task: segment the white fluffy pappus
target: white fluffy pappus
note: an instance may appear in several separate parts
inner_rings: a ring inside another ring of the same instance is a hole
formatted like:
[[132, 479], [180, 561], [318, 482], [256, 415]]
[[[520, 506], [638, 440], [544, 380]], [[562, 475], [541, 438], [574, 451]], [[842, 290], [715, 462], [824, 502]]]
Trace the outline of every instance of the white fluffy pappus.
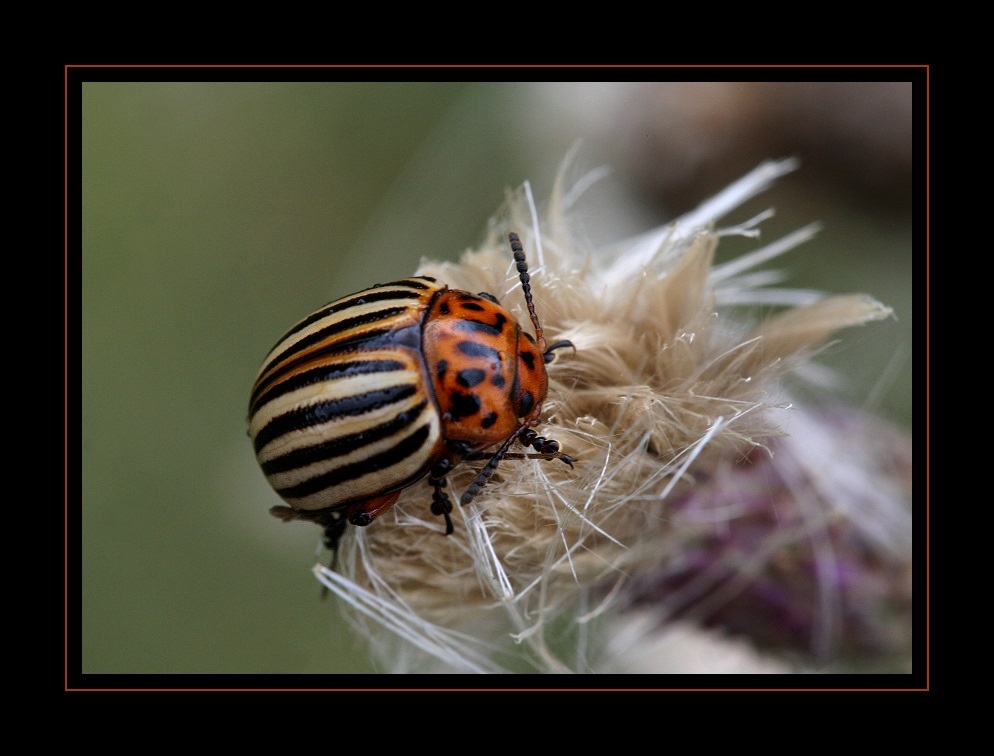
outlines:
[[[528, 184], [509, 195], [482, 245], [454, 263], [424, 262], [417, 273], [434, 276], [452, 288], [493, 293], [530, 329], [506, 234], [518, 232], [528, 258], [536, 310], [549, 343], [568, 338], [577, 348], [557, 350], [539, 432], [576, 460], [573, 469], [557, 460], [505, 460], [471, 504], [452, 513], [456, 532], [445, 538], [443, 521], [430, 513], [431, 489], [423, 482], [404, 491], [396, 505], [367, 528], [347, 528], [333, 570], [317, 563], [314, 574], [337, 596], [380, 669], [390, 672], [668, 672], [683, 666], [647, 656], [664, 631], [691, 626], [771, 654], [761, 669], [787, 672], [795, 659], [823, 662], [839, 655], [893, 651], [909, 641], [902, 633], [909, 592], [910, 524], [906, 478], [911, 456], [900, 434], [861, 416], [793, 406], [784, 381], [838, 330], [889, 317], [891, 310], [865, 295], [826, 296], [818, 292], [778, 288], [779, 274], [758, 267], [816, 233], [814, 225], [717, 267], [712, 260], [722, 235], [754, 236], [766, 213], [736, 228], [716, 229], [717, 220], [797, 166], [791, 160], [764, 164], [678, 221], [608, 249], [588, 249], [576, 235], [569, 215], [584, 178], [568, 187], [561, 176], [545, 214], [539, 218]], [[447, 479], [456, 502], [483, 462], [459, 464]], [[886, 435], [893, 455], [885, 460], [863, 454]], [[773, 304], [784, 309], [764, 319]]]

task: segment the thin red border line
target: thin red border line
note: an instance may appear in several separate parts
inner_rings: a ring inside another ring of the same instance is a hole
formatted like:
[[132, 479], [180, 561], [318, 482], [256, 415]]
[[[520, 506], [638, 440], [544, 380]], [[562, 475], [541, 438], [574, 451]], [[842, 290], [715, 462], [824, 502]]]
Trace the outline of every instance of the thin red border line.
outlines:
[[68, 614], [68, 451], [68, 66], [64, 72], [64, 584], [64, 687], [68, 690]]
[[209, 688], [181, 687], [169, 688], [136, 687], [132, 688], [74, 688], [67, 692], [277, 692], [323, 693], [334, 692], [352, 693], [453, 692], [522, 693], [615, 692], [636, 693], [640, 692], [651, 693], [667, 692], [688, 693], [758, 693], [769, 692], [773, 693], [892, 692], [923, 692], [923, 689], [900, 688], [788, 688], [666, 688], [612, 687], [544, 688], [520, 687], [497, 688], [475, 687], [460, 688], [452, 687], [414, 687], [410, 688], [396, 687], [368, 688], [277, 688], [272, 687], [244, 688], [225, 687]]
[[156, 68], [179, 69], [389, 69], [561, 69], [583, 70], [604, 69], [727, 69], [734, 68], [757, 69], [802, 69], [907, 69], [924, 70], [926, 74], [926, 88], [928, 92], [928, 80], [929, 64], [906, 63], [902, 64], [744, 64], [677, 64], [623, 63], [607, 64], [599, 63], [577, 64], [521, 63], [329, 63], [271, 64], [102, 64], [66, 64], [64, 69], [149, 69]]
[[930, 584], [930, 524], [931, 520], [930, 505], [930, 380], [930, 246], [931, 234], [930, 211], [930, 170], [931, 166], [930, 143], [930, 94], [930, 68], [925, 66], [926, 89], [925, 118], [925, 174], [926, 180], [925, 187], [926, 201], [925, 224], [926, 268], [925, 274], [926, 316], [926, 376], [926, 411], [925, 422], [926, 428], [925, 441], [926, 445], [925, 470], [926, 489], [925, 520], [925, 668], [925, 689], [930, 690], [931, 603]]

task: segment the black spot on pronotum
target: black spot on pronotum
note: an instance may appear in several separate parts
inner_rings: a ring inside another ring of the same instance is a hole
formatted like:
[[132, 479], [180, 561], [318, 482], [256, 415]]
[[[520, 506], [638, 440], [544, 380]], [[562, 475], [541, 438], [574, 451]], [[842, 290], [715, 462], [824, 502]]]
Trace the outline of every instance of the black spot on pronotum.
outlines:
[[530, 370], [534, 370], [535, 364], [534, 354], [530, 352], [521, 352], [519, 356], [526, 365]]
[[475, 368], [470, 368], [459, 371], [456, 379], [459, 384], [466, 388], [473, 388], [485, 379], [486, 374], [483, 370]]
[[529, 391], [526, 390], [520, 394], [518, 413], [519, 411], [519, 417], [525, 417], [531, 413], [535, 405], [535, 400], [533, 394]]
[[496, 349], [473, 341], [466, 340], [458, 343], [458, 348], [462, 353], [472, 357], [480, 357], [499, 362], [500, 360], [500, 354]]
[[449, 414], [454, 421], [478, 413], [480, 409], [480, 400], [475, 394], [466, 394], [459, 392], [453, 392], [450, 397], [451, 408]]
[[482, 334], [488, 336], [499, 337], [503, 332], [506, 318], [498, 314], [495, 320], [495, 324], [487, 323], [479, 320], [466, 318], [456, 323], [459, 330], [473, 334]]

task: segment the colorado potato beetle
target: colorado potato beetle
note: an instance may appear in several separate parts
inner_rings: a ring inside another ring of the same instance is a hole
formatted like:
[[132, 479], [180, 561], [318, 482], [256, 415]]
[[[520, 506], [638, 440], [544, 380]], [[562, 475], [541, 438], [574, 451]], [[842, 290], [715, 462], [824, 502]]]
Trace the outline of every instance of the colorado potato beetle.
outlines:
[[[289, 329], [265, 358], [252, 390], [249, 409], [249, 434], [265, 477], [288, 506], [273, 506], [271, 513], [284, 521], [305, 520], [322, 526], [327, 547], [335, 551], [347, 523], [364, 527], [391, 507], [405, 489], [426, 478], [432, 492], [431, 513], [444, 517], [446, 535], [453, 533], [446, 475], [464, 460], [488, 460], [460, 497], [460, 506], [472, 501], [504, 458], [558, 459], [572, 467], [574, 459], [561, 451], [558, 443], [535, 433], [548, 388], [547, 366], [559, 349], [574, 346], [566, 340], [547, 345], [534, 305], [524, 251], [518, 236], [510, 232], [509, 240], [535, 336], [528, 333], [494, 295], [452, 289], [432, 277], [418, 276], [378, 285], [330, 302]], [[534, 453], [510, 453], [515, 440]]]

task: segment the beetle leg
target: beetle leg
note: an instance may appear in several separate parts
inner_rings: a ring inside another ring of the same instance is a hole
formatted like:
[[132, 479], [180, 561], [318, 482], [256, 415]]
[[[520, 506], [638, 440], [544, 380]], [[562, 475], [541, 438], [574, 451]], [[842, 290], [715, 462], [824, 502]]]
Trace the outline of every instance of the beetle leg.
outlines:
[[[339, 512], [329, 514], [328, 520], [324, 530], [324, 545], [331, 552], [332, 556], [331, 562], [329, 566], [334, 572], [337, 568], [338, 549], [341, 538], [345, 531], [347, 522], [346, 518]], [[335, 515], [333, 518], [331, 514]]]
[[529, 428], [522, 431], [520, 435], [520, 441], [522, 445], [526, 447], [530, 446], [538, 452], [540, 458], [549, 459], [559, 459], [570, 466], [572, 469], [575, 459], [570, 456], [560, 452], [560, 447], [558, 442], [554, 440], [539, 436], [534, 430]]
[[463, 493], [460, 499], [460, 506], [466, 506], [476, 496], [496, 470], [498, 465], [508, 452], [510, 445], [525, 431], [525, 426], [521, 426], [505, 440], [501, 446], [490, 458], [472, 482]]
[[544, 453], [527, 453], [509, 452], [504, 455], [504, 459], [509, 460], [537, 459], [542, 460], [559, 459], [570, 466], [572, 468], [576, 459], [569, 455], [558, 453], [554, 454]]
[[[557, 441], [538, 436], [531, 428], [521, 432], [520, 442], [524, 447], [532, 446], [537, 451], [533, 453], [505, 452], [500, 458], [517, 460], [526, 459], [560, 459], [571, 467], [577, 460], [569, 455], [559, 452], [560, 447]], [[490, 459], [494, 456], [487, 452], [474, 452], [467, 455], [463, 458], [467, 461], [476, 461], [486, 459]]]
[[444, 459], [435, 465], [429, 473], [428, 483], [433, 487], [431, 510], [434, 515], [444, 515], [446, 527], [446, 536], [454, 533], [454, 527], [451, 519], [452, 503], [447, 493], [443, 490], [447, 485], [446, 475], [453, 469], [454, 465], [450, 460]]

